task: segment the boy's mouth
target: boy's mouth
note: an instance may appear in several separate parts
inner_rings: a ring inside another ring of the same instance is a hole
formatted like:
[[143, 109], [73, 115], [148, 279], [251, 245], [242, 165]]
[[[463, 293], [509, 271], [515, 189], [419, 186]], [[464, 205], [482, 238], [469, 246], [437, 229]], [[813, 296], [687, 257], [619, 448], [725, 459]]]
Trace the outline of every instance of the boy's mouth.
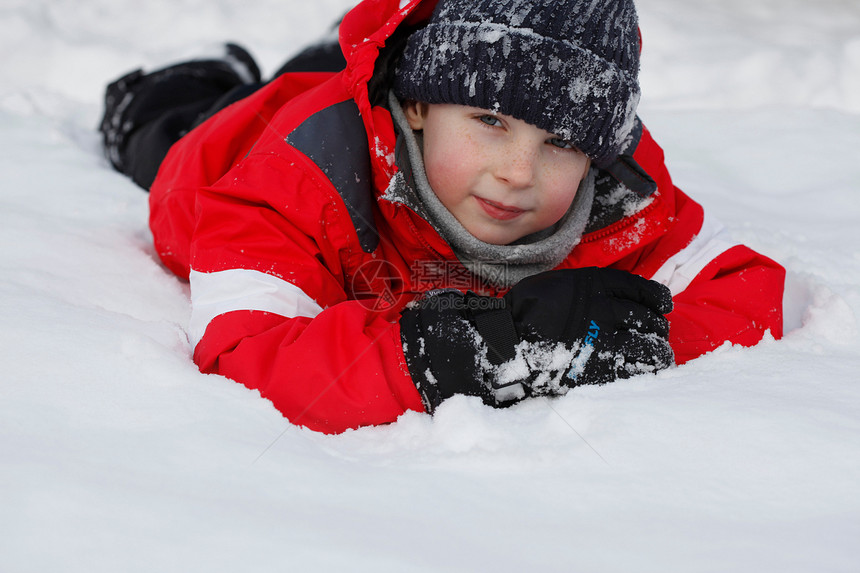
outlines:
[[492, 201], [478, 197], [476, 197], [477, 201], [488, 215], [493, 218], [499, 220], [510, 220], [519, 216], [525, 212], [525, 210], [493, 201]]

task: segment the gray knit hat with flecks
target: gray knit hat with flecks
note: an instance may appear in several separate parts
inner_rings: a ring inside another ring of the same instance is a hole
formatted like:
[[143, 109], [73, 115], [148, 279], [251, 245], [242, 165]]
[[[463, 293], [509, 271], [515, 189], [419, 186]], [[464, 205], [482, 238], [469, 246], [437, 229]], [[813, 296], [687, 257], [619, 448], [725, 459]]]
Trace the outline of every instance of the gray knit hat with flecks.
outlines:
[[398, 98], [434, 103], [453, 103], [481, 108], [516, 117], [570, 141], [599, 165], [607, 164], [617, 156], [632, 128], [640, 95], [638, 80], [639, 58], [638, 20], [632, 0], [440, 0], [428, 24], [410, 36], [396, 72], [394, 90]]

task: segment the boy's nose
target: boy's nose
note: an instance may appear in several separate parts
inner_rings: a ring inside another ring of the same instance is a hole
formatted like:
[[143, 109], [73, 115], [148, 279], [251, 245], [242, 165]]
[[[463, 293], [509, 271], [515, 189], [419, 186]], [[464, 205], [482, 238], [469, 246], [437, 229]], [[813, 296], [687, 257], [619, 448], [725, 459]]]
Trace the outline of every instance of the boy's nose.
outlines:
[[528, 188], [534, 184], [537, 168], [537, 158], [535, 152], [522, 145], [511, 145], [508, 149], [497, 158], [496, 177], [510, 186], [515, 189]]

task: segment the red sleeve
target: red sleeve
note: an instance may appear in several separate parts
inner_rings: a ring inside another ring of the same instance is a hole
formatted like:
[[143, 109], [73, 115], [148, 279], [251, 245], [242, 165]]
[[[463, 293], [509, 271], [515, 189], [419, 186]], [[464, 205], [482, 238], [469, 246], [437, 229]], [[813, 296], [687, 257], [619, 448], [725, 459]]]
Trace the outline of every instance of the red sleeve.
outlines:
[[303, 317], [289, 318], [261, 311], [235, 311], [220, 315], [210, 322], [204, 336], [195, 348], [194, 359], [203, 372], [220, 374], [258, 390], [291, 422], [321, 432], [336, 433], [366, 425], [377, 425], [393, 422], [407, 410], [425, 411], [402, 356], [399, 325], [372, 313], [354, 301], [334, 305], [313, 318]]
[[782, 337], [782, 304], [785, 275], [784, 268], [769, 258], [733, 241], [721, 224], [706, 214], [700, 205], [675, 188], [675, 210], [672, 226], [666, 234], [645, 249], [648, 254], [640, 259], [634, 271], [668, 286], [673, 292], [674, 310], [668, 316], [670, 323], [670, 342], [676, 354], [676, 362], [680, 364], [706, 353], [727, 342], [749, 346], [757, 344], [768, 330], [776, 338]]
[[676, 362], [680, 364], [715, 349], [726, 341], [747, 346], [757, 344], [767, 330], [776, 338], [782, 337], [782, 305], [785, 271], [781, 265], [739, 244], [722, 253], [705, 266], [685, 289], [674, 296], [674, 311], [668, 316], [671, 325], [670, 340], [676, 355]]
[[391, 422], [407, 410], [425, 410], [405, 365], [397, 315], [376, 311], [364, 301], [349, 300], [344, 281], [347, 265], [357, 245], [354, 228], [336, 193], [303, 155], [285, 150], [283, 155], [251, 155], [215, 185], [198, 193], [196, 225], [191, 247], [192, 339], [195, 344], [194, 359], [202, 371], [224, 375], [258, 391], [291, 421], [317, 431], [333, 433], [356, 427]]
[[700, 205], [674, 186], [665, 164], [662, 151], [645, 128], [634, 158], [656, 180], [659, 190], [645, 209], [625, 222], [622, 228], [599, 240], [584, 241], [577, 265], [596, 264], [630, 271], [668, 286], [673, 294], [675, 309], [668, 317], [671, 325], [670, 338], [678, 363], [684, 363], [716, 348], [728, 341], [735, 344], [754, 345], [769, 331], [776, 338], [782, 337], [782, 305], [785, 271], [779, 264], [732, 240], [721, 224], [708, 215]]

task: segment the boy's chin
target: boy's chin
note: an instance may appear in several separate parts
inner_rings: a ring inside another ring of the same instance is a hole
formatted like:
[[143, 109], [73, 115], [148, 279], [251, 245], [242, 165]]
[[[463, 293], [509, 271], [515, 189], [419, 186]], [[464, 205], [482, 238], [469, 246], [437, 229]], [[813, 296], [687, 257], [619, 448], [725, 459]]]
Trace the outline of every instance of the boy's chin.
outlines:
[[525, 235], [512, 229], [500, 229], [488, 228], [481, 226], [472, 226], [472, 228], [466, 227], [466, 229], [472, 236], [485, 243], [496, 245], [506, 245], [517, 241]]

